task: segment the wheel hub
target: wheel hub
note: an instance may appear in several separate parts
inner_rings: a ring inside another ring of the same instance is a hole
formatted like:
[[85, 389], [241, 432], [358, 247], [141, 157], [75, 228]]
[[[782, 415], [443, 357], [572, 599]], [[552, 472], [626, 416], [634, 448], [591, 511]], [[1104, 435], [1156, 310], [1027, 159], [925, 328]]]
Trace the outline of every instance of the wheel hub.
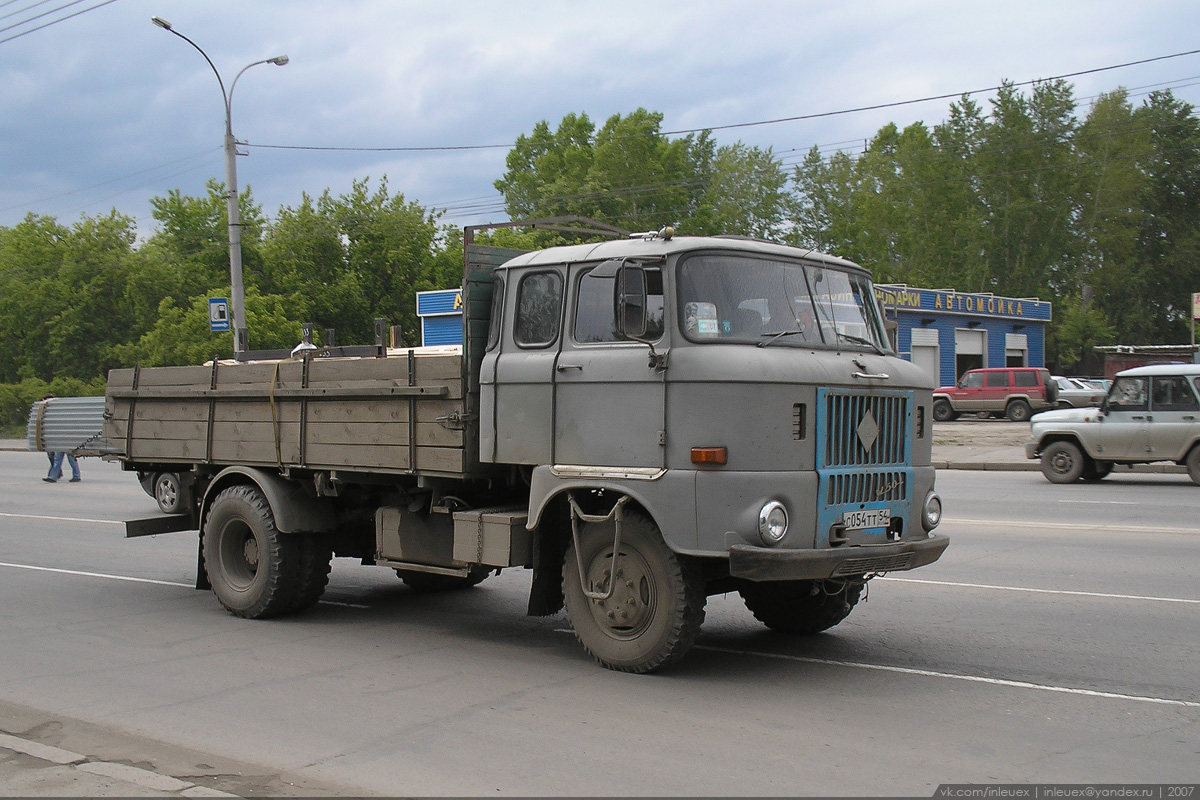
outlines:
[[245, 542], [243, 548], [243, 554], [246, 564], [252, 571], [256, 571], [259, 560], [259, 550], [257, 540], [253, 537], [249, 537]]
[[607, 593], [611, 587], [611, 593], [607, 598], [591, 600], [591, 611], [596, 622], [618, 638], [632, 638], [642, 633], [653, 617], [656, 605], [653, 576], [646, 562], [636, 553], [622, 552], [617, 559], [615, 577], [612, 572], [613, 559], [608, 555], [597, 557], [588, 572], [587, 584], [591, 592]]
[[1052, 462], [1052, 468], [1057, 472], [1061, 474], [1065, 474], [1073, 468], [1074, 464], [1074, 460], [1068, 453], [1060, 452], [1054, 455]]

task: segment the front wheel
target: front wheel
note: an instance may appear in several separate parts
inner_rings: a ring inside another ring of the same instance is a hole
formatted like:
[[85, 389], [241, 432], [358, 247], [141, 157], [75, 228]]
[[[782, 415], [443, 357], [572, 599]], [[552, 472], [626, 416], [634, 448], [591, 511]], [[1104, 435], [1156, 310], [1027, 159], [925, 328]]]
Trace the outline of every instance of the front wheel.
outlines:
[[949, 401], [942, 399], [937, 399], [933, 405], [933, 417], [935, 421], [940, 422], [952, 421], [957, 418], [958, 414], [953, 409]]
[[[638, 673], [651, 672], [680, 659], [692, 646], [703, 622], [706, 597], [702, 578], [695, 566], [669, 549], [655, 524], [641, 514], [627, 513], [623, 521], [619, 551], [614, 554], [614, 521], [580, 524], [578, 553], [574, 542], [568, 547], [563, 568], [563, 597], [569, 620], [579, 642], [601, 665], [614, 670]], [[610, 593], [603, 599], [588, 598], [584, 589], [591, 593]]]
[[266, 497], [256, 487], [241, 485], [225, 489], [214, 500], [205, 524], [203, 550], [209, 581], [220, 603], [233, 615], [252, 619], [266, 618], [295, 610], [300, 586], [303, 554], [299, 535], [279, 533]]
[[1010, 402], [1006, 408], [1006, 415], [1009, 420], [1015, 422], [1023, 422], [1028, 421], [1031, 415], [1031, 407], [1026, 401], [1019, 399]]
[[1059, 441], [1051, 444], [1043, 450], [1041, 458], [1041, 468], [1044, 475], [1050, 482], [1058, 484], [1068, 484], [1076, 481], [1083, 476], [1087, 460], [1080, 448], [1072, 442]]
[[860, 599], [863, 583], [844, 581], [829, 580], [825, 581], [783, 581], [750, 583], [738, 590], [747, 607], [758, 620], [773, 630], [786, 633], [815, 634], [835, 626], [846, 618]]

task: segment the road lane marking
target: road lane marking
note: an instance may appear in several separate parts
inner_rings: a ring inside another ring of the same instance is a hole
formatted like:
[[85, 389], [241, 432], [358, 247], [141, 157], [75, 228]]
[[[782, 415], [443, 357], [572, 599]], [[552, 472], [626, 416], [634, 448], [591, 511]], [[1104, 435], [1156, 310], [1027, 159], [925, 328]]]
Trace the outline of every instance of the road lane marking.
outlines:
[[[191, 583], [184, 583], [92, 572], [73, 570], [7, 562], [0, 562], [0, 567], [7, 567], [11, 568], [95, 578], [194, 589], [195, 585]], [[366, 609], [373, 608], [369, 605], [329, 600], [320, 600], [319, 604], [343, 607]]]
[[174, 582], [109, 574], [82, 571], [5, 562], [0, 562], [0, 567], [4, 567], [78, 576], [139, 583], [188, 588], [194, 588], [194, 584]]
[[1123, 501], [1101, 500], [1058, 499], [1056, 502], [1064, 504], [1101, 504], [1124, 505], [1142, 505], [1137, 501]]
[[26, 519], [35, 519], [53, 521], [96, 523], [103, 524], [124, 525], [124, 521], [83, 518], [63, 517], [58, 516], [40, 515], [6, 513], [0, 512], [0, 517]]
[[1036, 588], [995, 585], [907, 578], [885, 576], [874, 579], [892, 582], [897, 582], [1006, 591], [1076, 596], [1113, 599], [1133, 600], [1190, 604], [1200, 605], [1200, 600], [1194, 599], [1133, 595], [1067, 590], [1055, 590]]
[[703, 645], [696, 645], [695, 649], [729, 654], [746, 655], [830, 666], [855, 668], [902, 674], [964, 681], [1006, 687], [1129, 701], [1189, 708], [1200, 708], [1200, 702], [1101, 691], [985, 677], [894, 666], [836, 660]]
[[1154, 533], [1200, 534], [1200, 529], [1158, 526], [1131, 525], [1120, 523], [1074, 523], [1016, 520], [999, 518], [987, 519], [959, 518], [943, 517], [942, 525], [952, 524], [987, 526], [995, 528], [1005, 526], [1019, 528], [1094, 532], [1098, 530], [1115, 530], [1121, 532]]

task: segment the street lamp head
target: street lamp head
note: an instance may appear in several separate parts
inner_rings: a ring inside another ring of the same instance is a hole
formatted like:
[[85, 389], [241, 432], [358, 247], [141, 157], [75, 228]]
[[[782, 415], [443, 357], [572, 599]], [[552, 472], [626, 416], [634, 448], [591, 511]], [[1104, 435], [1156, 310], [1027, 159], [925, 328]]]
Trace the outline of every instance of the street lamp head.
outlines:
[[286, 65], [289, 61], [289, 57], [285, 54], [271, 58], [266, 61], [269, 63], [274, 64], [280, 66]]
[[151, 20], [153, 24], [168, 31], [172, 31], [172, 26], [169, 22], [162, 18], [157, 16], [152, 16]]

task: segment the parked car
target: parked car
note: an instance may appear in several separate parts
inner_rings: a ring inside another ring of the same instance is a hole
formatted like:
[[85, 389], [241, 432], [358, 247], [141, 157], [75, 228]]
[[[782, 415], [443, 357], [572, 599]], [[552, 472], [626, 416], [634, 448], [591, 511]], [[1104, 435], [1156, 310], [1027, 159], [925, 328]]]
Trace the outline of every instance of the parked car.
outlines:
[[1053, 410], [1034, 415], [1031, 425], [1032, 441], [1026, 445], [1027, 458], [1040, 459], [1043, 475], [1053, 483], [1100, 480], [1110, 473], [1114, 465], [1167, 461], [1185, 465], [1193, 482], [1200, 485], [1200, 364], [1139, 366], [1119, 373], [1100, 408]]
[[1105, 395], [1104, 391], [1080, 379], [1058, 376], [1051, 376], [1058, 387], [1058, 406], [1062, 408], [1099, 406]]
[[934, 391], [933, 416], [936, 421], [950, 421], [965, 413], [1003, 414], [1013, 421], [1022, 422], [1028, 420], [1033, 412], [1056, 407], [1058, 388], [1047, 369], [1031, 367], [969, 369], [962, 377], [957, 385], [942, 387]]

